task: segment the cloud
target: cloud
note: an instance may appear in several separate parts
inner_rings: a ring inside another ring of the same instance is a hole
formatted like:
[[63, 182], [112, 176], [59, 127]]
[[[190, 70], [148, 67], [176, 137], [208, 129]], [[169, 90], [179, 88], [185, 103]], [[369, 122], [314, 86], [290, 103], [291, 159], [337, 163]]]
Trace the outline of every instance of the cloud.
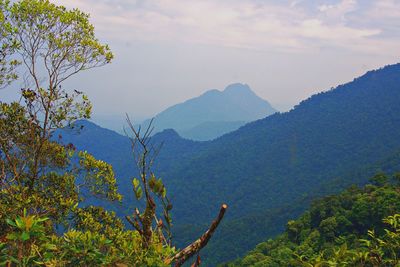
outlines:
[[[306, 6], [304, 1], [217, 0], [187, 0], [183, 1], [179, 0], [56, 0], [55, 2], [71, 7], [77, 7], [92, 14], [93, 22], [101, 33], [107, 38], [126, 42], [139, 41], [162, 42], [179, 42], [245, 48], [258, 50], [299, 52], [312, 51], [317, 48], [329, 46], [335, 48], [354, 50], [371, 53], [394, 53], [394, 42], [376, 36], [383, 36], [384, 29], [380, 27], [380, 22], [384, 23], [386, 10], [389, 14], [398, 15], [400, 8], [394, 1], [386, 0], [378, 1], [367, 10], [363, 10], [363, 5], [355, 0], [342, 0], [332, 4], [322, 4], [314, 6]], [[367, 18], [361, 16], [375, 16], [376, 24], [359, 23]], [[319, 12], [312, 12], [312, 8]]]
[[293, 8], [302, 3], [304, 1], [302, 0], [295, 0], [290, 3], [290, 7]]
[[328, 4], [330, 5], [325, 4], [318, 6], [318, 10], [321, 12], [325, 13], [326, 16], [331, 19], [335, 19], [337, 21], [344, 21], [346, 15], [356, 10], [358, 5], [356, 0], [343, 0], [335, 4]]

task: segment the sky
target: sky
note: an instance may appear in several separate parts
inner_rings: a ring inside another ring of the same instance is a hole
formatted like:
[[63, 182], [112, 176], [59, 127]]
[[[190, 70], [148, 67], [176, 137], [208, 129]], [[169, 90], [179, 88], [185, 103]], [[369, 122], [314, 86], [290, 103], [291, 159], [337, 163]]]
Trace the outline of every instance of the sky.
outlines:
[[[239, 82], [248, 84], [256, 94], [267, 100], [279, 110], [284, 111], [313, 94], [350, 81], [369, 70], [399, 62], [400, 50], [400, 0], [279, 0], [87, 0], [51, 0], [56, 3], [71, 8], [78, 8], [90, 14], [98, 37], [104, 43], [108, 43], [115, 54], [115, 58], [112, 64], [79, 74], [68, 81], [67, 85], [87, 92], [94, 105], [94, 119], [106, 125], [128, 113], [135, 121], [148, 118], [170, 106], [201, 94], [210, 89], [223, 89], [229, 84]], [[1, 90], [0, 97], [10, 97], [12, 90]]]

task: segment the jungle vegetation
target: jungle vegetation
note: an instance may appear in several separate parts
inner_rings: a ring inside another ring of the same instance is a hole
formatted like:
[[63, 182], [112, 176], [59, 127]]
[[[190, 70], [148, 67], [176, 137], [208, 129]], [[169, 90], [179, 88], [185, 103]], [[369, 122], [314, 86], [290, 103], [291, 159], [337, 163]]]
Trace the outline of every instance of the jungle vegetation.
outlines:
[[389, 177], [381, 172], [370, 179], [370, 183], [363, 187], [352, 186], [340, 194], [328, 196], [314, 201], [309, 209], [297, 219], [288, 221], [284, 233], [274, 238], [259, 244], [244, 257], [233, 262], [221, 266], [328, 266], [399, 266], [400, 260], [400, 174]]
[[118, 191], [117, 182], [112, 165], [97, 159], [86, 151], [79, 151], [72, 143], [61, 144], [62, 135], [55, 134], [58, 129], [81, 130], [74, 124], [77, 120], [90, 118], [92, 107], [88, 97], [82, 91], [65, 89], [65, 81], [81, 72], [108, 64], [113, 60], [113, 55], [108, 45], [103, 44], [96, 38], [94, 27], [89, 21], [89, 15], [76, 9], [70, 10], [46, 0], [23, 0], [12, 2], [0, 0], [0, 86], [6, 91], [14, 80], [21, 79], [25, 85], [19, 92], [19, 101], [7, 103], [0, 100], [0, 265], [13, 266], [168, 266], [172, 264], [179, 266], [205, 246], [223, 216], [226, 206], [222, 206], [220, 215], [203, 237], [179, 252], [171, 245], [170, 234], [171, 219], [170, 212], [172, 206], [168, 199], [166, 189], [161, 179], [157, 178], [150, 168], [158, 149], [148, 144], [150, 127], [141, 132], [131, 127], [131, 144], [140, 173], [137, 177], [128, 178], [132, 194], [142, 204], [125, 215], [124, 221], [113, 212], [99, 206], [82, 204], [87, 196], [120, 203], [123, 197]]

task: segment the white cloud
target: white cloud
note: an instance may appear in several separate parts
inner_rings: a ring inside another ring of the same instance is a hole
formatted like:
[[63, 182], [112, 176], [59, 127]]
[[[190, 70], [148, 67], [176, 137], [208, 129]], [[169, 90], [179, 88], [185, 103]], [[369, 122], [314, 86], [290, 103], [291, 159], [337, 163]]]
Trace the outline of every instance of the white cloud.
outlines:
[[324, 15], [331, 20], [336, 20], [336, 22], [344, 21], [346, 15], [356, 10], [358, 5], [356, 0], [343, 0], [333, 5], [332, 4], [328, 5], [327, 4], [321, 5], [318, 8], [319, 11], [325, 13]]
[[290, 7], [293, 8], [295, 7], [304, 1], [305, 0], [295, 0], [290, 3]]
[[366, 11], [365, 18], [368, 19], [373, 19], [375, 22], [380, 21], [383, 23], [387, 20], [390, 19], [396, 19], [397, 23], [397, 26], [400, 26], [400, 19], [399, 21], [400, 13], [400, 1], [392, 0], [380, 0], [378, 1], [374, 1], [370, 9]]
[[[320, 12], [316, 14], [305, 8], [301, 1], [290, 1], [286, 4], [252, 0], [205, 0], [201, 1], [193, 0], [86, 0], [56, 0], [55, 2], [71, 7], [77, 7], [92, 14], [93, 22], [104, 37], [127, 42], [138, 41], [147, 41], [158, 42], [162, 41], [192, 43], [266, 50], [290, 51], [294, 52], [311, 50], [323, 46], [329, 46], [368, 52], [384, 53], [393, 52], [381, 48], [393, 49], [393, 43], [375, 37], [383, 32], [378, 24], [373, 26], [351, 25], [348, 21], [356, 14], [360, 4], [353, 0], [342, 0], [335, 4], [314, 6]], [[394, 11], [389, 9], [400, 9], [394, 1], [386, 0], [379, 0], [379, 6], [375, 5], [375, 9]], [[383, 14], [371, 11], [370, 15], [380, 16], [377, 20], [384, 20]]]

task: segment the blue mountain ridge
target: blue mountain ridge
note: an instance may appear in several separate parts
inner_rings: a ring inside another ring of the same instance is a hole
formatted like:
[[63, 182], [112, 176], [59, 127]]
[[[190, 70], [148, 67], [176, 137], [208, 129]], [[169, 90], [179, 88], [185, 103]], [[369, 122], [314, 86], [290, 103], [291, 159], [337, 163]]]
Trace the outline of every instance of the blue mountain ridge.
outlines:
[[[215, 90], [210, 90], [197, 97], [188, 100], [184, 102], [170, 107], [156, 115], [154, 119], [154, 133], [170, 128], [176, 130], [182, 137], [190, 139], [204, 141], [213, 139], [226, 133], [237, 129], [246, 123], [272, 114], [277, 111], [266, 101], [257, 96], [248, 85], [239, 83], [228, 85], [223, 91]], [[147, 120], [142, 123], [145, 128], [151, 122]]]
[[[251, 247], [282, 229], [286, 220], [305, 209], [308, 202], [300, 201], [316, 195], [333, 193], [353, 183], [362, 184], [366, 182], [365, 173], [370, 174], [386, 165], [387, 159], [394, 163], [388, 167], [391, 171], [399, 169], [400, 130], [400, 64], [395, 64], [370, 72], [334, 89], [314, 95], [303, 101], [289, 112], [275, 114], [247, 124], [237, 130], [211, 141], [197, 142], [183, 139], [174, 130], [167, 130], [153, 136], [153, 143], [165, 142], [154, 167], [157, 176], [163, 178], [174, 205], [175, 240], [180, 246], [201, 232], [202, 225], [207, 223], [213, 218], [221, 203], [228, 203], [229, 208], [223, 223], [236, 231], [222, 227], [221, 234], [217, 234], [204, 252], [208, 259], [206, 263], [212, 266], [219, 262], [230, 260], [242, 255]], [[113, 164], [118, 175], [120, 184], [127, 196], [123, 209], [128, 210], [137, 204], [131, 196], [129, 177], [135, 172], [126, 143], [112, 140], [124, 140], [116, 133], [106, 133], [86, 127], [84, 137], [74, 136], [68, 139], [80, 149], [84, 149]]]

